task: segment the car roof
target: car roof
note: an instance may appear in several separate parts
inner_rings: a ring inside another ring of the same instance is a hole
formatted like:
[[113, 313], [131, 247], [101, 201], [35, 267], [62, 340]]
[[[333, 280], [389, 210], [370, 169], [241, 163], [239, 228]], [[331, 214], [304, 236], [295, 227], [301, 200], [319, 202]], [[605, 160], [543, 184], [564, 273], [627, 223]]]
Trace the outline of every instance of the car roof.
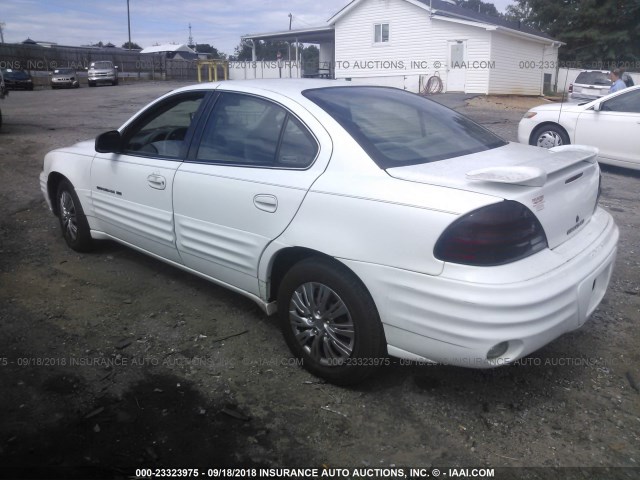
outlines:
[[214, 82], [202, 83], [181, 88], [175, 91], [183, 91], [207, 89], [242, 90], [248, 88], [255, 90], [273, 91], [283, 94], [298, 94], [305, 90], [319, 88], [342, 86], [355, 86], [352, 82], [344, 80], [296, 79], [252, 79], [250, 80], [229, 80]]
[[[307, 90], [323, 88], [342, 87], [346, 87], [350, 88], [368, 86], [370, 87], [375, 85], [355, 84], [347, 80], [309, 79], [252, 79], [248, 80], [230, 80], [215, 82], [203, 83], [180, 88], [170, 93], [192, 91], [218, 89], [224, 91], [233, 91], [267, 95], [271, 93], [281, 95], [300, 102], [306, 103], [307, 99], [301, 93]], [[376, 86], [379, 88], [391, 88], [387, 87]]]

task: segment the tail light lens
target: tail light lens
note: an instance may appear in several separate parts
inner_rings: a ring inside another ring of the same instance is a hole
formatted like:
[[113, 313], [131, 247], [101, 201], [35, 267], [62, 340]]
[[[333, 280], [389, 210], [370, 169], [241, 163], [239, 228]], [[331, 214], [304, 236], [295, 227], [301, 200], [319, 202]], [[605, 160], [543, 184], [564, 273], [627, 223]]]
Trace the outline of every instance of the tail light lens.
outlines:
[[497, 204], [493, 204], [468, 213], [454, 222], [445, 230], [436, 243], [434, 251], [435, 257], [443, 261], [475, 266], [495, 266], [514, 262], [547, 248], [548, 244], [543, 228], [534, 214], [522, 204], [514, 201], [504, 201]]

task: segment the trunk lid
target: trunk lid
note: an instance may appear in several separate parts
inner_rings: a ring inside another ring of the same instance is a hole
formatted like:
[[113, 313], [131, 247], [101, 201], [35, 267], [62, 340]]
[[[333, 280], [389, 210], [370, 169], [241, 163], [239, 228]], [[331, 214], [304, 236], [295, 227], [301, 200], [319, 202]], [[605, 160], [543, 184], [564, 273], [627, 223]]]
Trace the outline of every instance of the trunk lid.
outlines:
[[588, 222], [595, 210], [599, 192], [600, 172], [597, 162], [598, 150], [592, 147], [573, 145], [558, 147], [549, 150], [516, 143], [511, 143], [505, 146], [461, 157], [429, 163], [386, 169], [389, 175], [400, 180], [430, 184], [490, 195], [503, 199], [517, 201], [528, 207], [537, 217], [545, 231], [549, 247], [553, 249], [578, 233]]

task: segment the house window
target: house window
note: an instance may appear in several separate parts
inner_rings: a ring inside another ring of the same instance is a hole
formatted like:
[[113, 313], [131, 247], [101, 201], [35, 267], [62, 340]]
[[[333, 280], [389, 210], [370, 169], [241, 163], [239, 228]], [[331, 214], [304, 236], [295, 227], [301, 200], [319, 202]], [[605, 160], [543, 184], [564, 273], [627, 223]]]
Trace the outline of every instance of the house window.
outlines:
[[377, 43], [389, 42], [389, 23], [384, 23], [380, 24], [374, 24], [374, 42]]

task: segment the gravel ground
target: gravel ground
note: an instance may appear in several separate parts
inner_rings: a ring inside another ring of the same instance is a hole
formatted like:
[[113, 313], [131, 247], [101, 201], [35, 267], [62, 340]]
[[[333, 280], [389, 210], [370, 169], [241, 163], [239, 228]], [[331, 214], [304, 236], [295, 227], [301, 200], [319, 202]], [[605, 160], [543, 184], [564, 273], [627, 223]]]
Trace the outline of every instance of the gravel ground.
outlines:
[[[294, 364], [274, 320], [266, 317], [251, 301], [111, 242], [102, 242], [94, 253], [81, 255], [66, 248], [56, 219], [47, 209], [39, 193], [38, 177], [45, 152], [116, 127], [150, 100], [178, 85], [166, 82], [62, 91], [13, 92], [1, 105], [5, 124], [0, 135], [0, 160], [2, 215], [0, 226], [0, 429], [0, 477], [83, 477], [126, 478], [142, 467], [214, 468], [222, 466], [259, 467], [358, 468], [373, 478], [377, 468], [436, 467], [455, 477], [448, 468], [498, 468], [497, 478], [640, 478], [640, 403], [639, 262], [638, 175], [624, 170], [605, 168], [601, 204], [614, 215], [622, 233], [612, 284], [602, 304], [582, 329], [564, 336], [516, 365], [485, 371], [448, 367], [393, 364], [357, 388], [342, 388], [323, 383]], [[479, 97], [457, 108], [509, 140], [515, 140], [516, 125], [532, 100]]]

